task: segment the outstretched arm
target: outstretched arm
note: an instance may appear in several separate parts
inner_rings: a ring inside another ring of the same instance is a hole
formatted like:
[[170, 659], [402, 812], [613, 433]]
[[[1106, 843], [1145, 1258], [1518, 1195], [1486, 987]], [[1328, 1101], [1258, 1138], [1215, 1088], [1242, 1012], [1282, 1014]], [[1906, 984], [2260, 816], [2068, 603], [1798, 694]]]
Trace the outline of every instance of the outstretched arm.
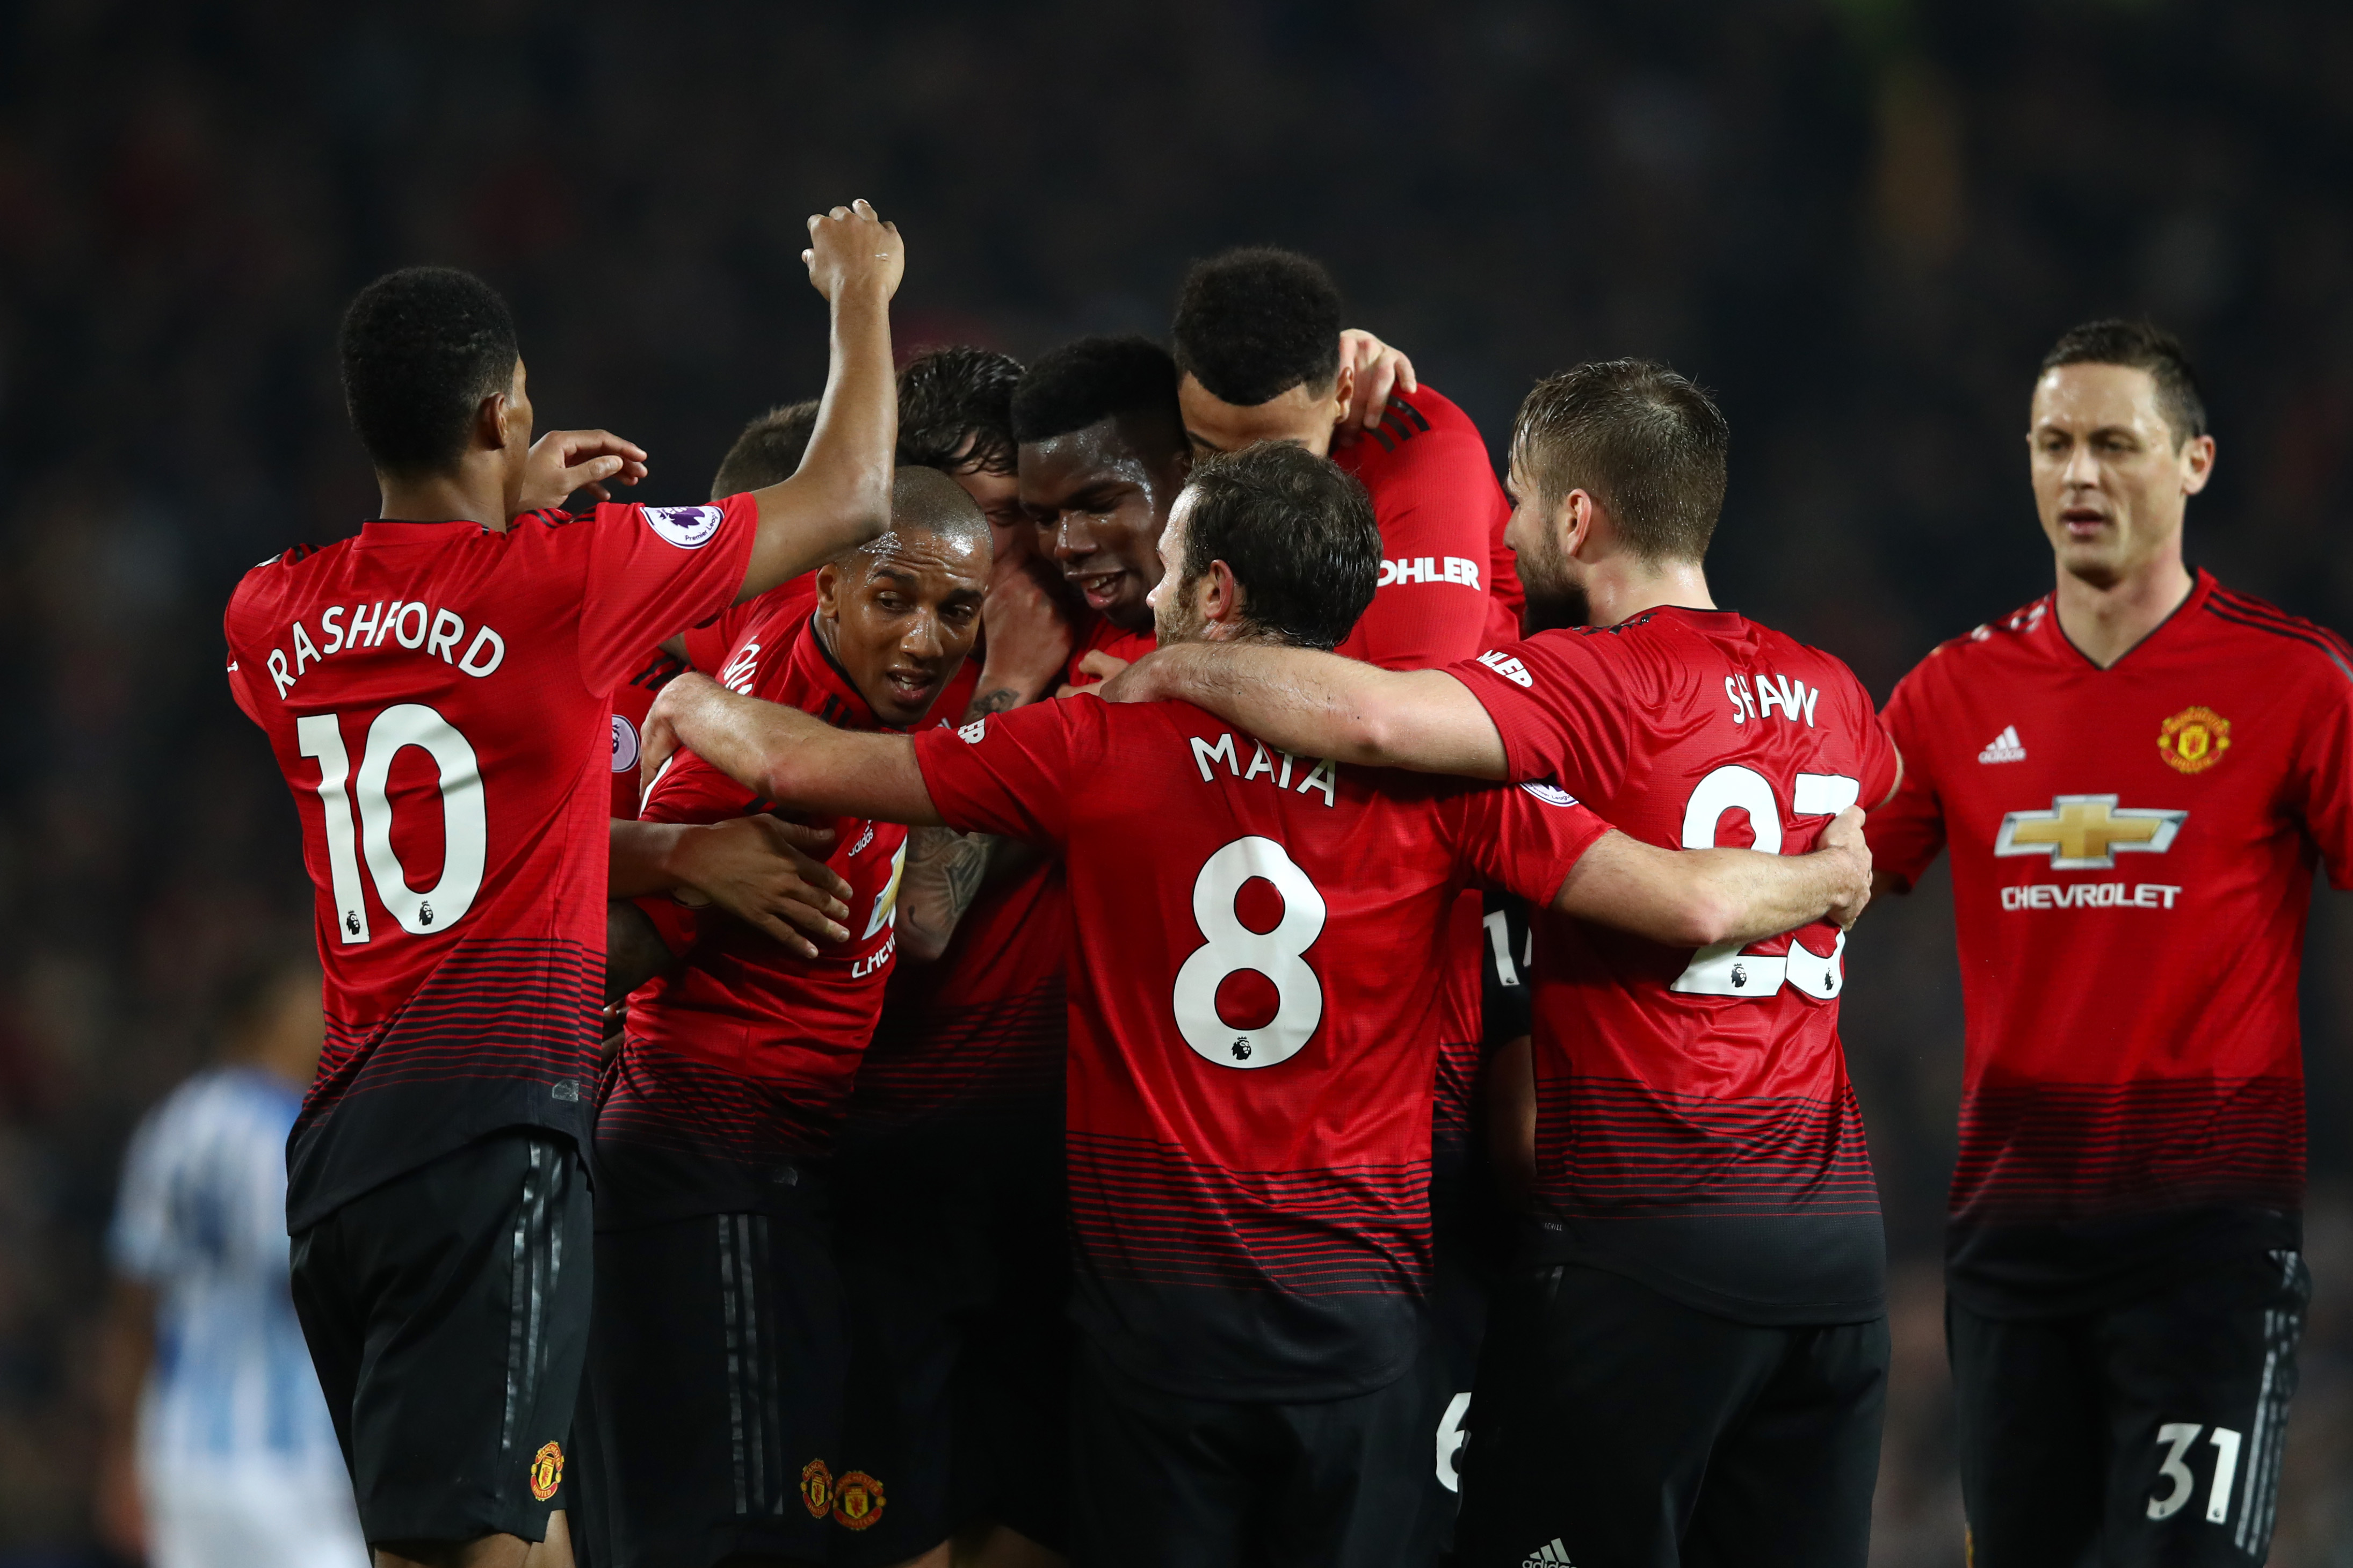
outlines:
[[794, 476], [754, 493], [759, 506], [758, 531], [738, 602], [765, 592], [879, 534], [888, 524], [897, 426], [897, 405], [888, 308], [902, 272], [903, 247], [894, 225], [881, 220], [871, 205], [862, 200], [809, 219], [810, 248], [804, 253], [812, 283], [831, 306], [830, 361], [827, 386], [806, 456]]
[[1804, 856], [1787, 856], [1740, 849], [1669, 851], [1613, 831], [1581, 857], [1553, 900], [1554, 910], [1673, 946], [1700, 947], [1728, 942], [1746, 942], [1794, 930], [1825, 918], [1849, 928], [1870, 900], [1872, 886], [1871, 858], [1862, 836], [1862, 812], [1850, 807], [1824, 830], [1820, 847]]
[[745, 787], [779, 805], [800, 810], [883, 820], [921, 827], [943, 826], [915, 759], [913, 740], [906, 735], [840, 731], [801, 710], [736, 694], [703, 675], [689, 672], [665, 684], [641, 730], [641, 766], [655, 773], [676, 748], [686, 747]]
[[1159, 649], [1099, 688], [1102, 697], [1117, 701], [1179, 700], [1194, 703], [1295, 754], [1501, 781], [1510, 776], [1503, 738], [1483, 706], [1452, 676], [1438, 670], [1391, 671], [1325, 652], [1291, 647], [1197, 642]]

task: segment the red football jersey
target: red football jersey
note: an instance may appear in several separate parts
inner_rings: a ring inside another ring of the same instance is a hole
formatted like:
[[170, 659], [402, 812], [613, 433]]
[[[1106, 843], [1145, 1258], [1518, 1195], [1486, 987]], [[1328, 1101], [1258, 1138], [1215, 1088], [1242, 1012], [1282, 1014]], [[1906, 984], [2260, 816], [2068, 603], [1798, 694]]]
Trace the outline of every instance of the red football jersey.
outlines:
[[1906, 763], [1905, 785], [1869, 822], [1876, 866], [1909, 882], [1949, 843], [1968, 1028], [1959, 1152], [1951, 1192], [1953, 1288], [1994, 1310], [2145, 1289], [2152, 1273], [2298, 1243], [2306, 1123], [2296, 990], [2316, 860], [2339, 889], [2353, 884], [2353, 658], [2342, 639], [2200, 575], [2181, 608], [2110, 668], [2097, 668], [2068, 642], [2048, 597], [1940, 647], [1897, 687], [1884, 717]]
[[1097, 1343], [1134, 1376], [1195, 1395], [1322, 1399], [1377, 1387], [1403, 1372], [1419, 1346], [1428, 1263], [1435, 985], [1456, 892], [1483, 881], [1545, 901], [1605, 826], [1560, 795], [1354, 769], [1279, 752], [1192, 706], [1061, 700], [918, 737], [917, 756], [934, 803], [950, 823], [1060, 849], [1070, 885], [1068, 1171], [1080, 1283], [1074, 1310]]
[[[1621, 932], [1548, 914], [1538, 923], [1535, 994], [1539, 1241], [1543, 1255], [1623, 1272], [1703, 1310], [1756, 1323], [1838, 1322], [1875, 1316], [1883, 1307], [1884, 1244], [1872, 1171], [1836, 1026], [1845, 939], [1828, 923], [1743, 948], [1672, 949]], [[1730, 612], [1655, 608], [1614, 626], [1546, 632], [1452, 668], [1497, 723], [1514, 779], [1555, 779], [1621, 832], [1662, 847], [1806, 852], [1837, 811], [1883, 798], [1895, 783], [1896, 760], [1858, 679], [1837, 659]]]
[[715, 677], [754, 628], [772, 624], [784, 624], [815, 607], [817, 574], [811, 571], [752, 598], [729, 606], [681, 635], [689, 663], [698, 670]]
[[[826, 1155], [880, 1011], [896, 949], [895, 908], [907, 829], [896, 825], [845, 817], [819, 822], [836, 834], [828, 865], [850, 884], [849, 940], [807, 959], [723, 913], [696, 914], [665, 897], [639, 901], [659, 908], [658, 921], [690, 948], [684, 963], [631, 994], [622, 1047], [608, 1073], [596, 1122], [600, 1215], [629, 1221], [758, 1210], [799, 1160]], [[810, 613], [787, 603], [750, 635], [731, 667], [754, 648], [745, 686], [752, 696], [815, 714], [841, 729], [880, 728], [869, 704], [819, 641]], [[723, 821], [766, 809], [767, 804], [692, 752], [681, 751], [656, 779], [644, 805], [647, 820], [697, 823]]]
[[756, 504], [741, 497], [701, 507], [599, 506], [586, 514], [534, 513], [501, 533], [471, 522], [368, 521], [356, 537], [317, 550], [297, 549], [247, 574], [225, 616], [233, 691], [268, 734], [297, 804], [313, 886], [328, 1035], [317, 1076], [290, 1142], [290, 1224], [299, 1230], [360, 1193], [501, 1126], [543, 1124], [585, 1141], [597, 1039], [608, 850], [607, 696], [644, 665], [648, 648], [739, 592], [757, 526]]
[[611, 701], [611, 816], [632, 820], [638, 816], [642, 795], [640, 764], [643, 723], [660, 689], [688, 666], [656, 649], [643, 668], [613, 691]]
[[1367, 433], [1333, 447], [1332, 461], [1359, 479], [1372, 500], [1382, 540], [1382, 559], [1374, 602], [1336, 652], [1390, 668], [1435, 668], [1517, 637], [1524, 599], [1512, 552], [1502, 539], [1512, 510], [1479, 430], [1459, 407], [1426, 385], [1412, 395], [1394, 395], [1381, 422]]

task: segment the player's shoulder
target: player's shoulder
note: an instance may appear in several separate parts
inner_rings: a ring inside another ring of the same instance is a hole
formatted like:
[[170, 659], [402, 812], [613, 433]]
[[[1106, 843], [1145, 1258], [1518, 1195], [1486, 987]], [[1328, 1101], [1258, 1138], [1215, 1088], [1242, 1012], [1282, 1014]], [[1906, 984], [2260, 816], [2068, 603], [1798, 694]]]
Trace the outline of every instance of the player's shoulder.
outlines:
[[2353, 682], [2353, 643], [2316, 622], [2289, 613], [2256, 596], [2231, 590], [2209, 579], [2207, 595], [2196, 609], [2201, 630], [2242, 649], [2262, 663], [2269, 679], [2283, 666], [2308, 678], [2319, 678], [2336, 691]]
[[231, 615], [241, 607], [273, 605], [300, 595], [309, 584], [323, 579], [352, 545], [348, 538], [320, 546], [300, 542], [254, 564], [244, 574], [230, 598]]
[[2023, 605], [1936, 644], [1898, 683], [1897, 691], [1928, 682], [1966, 678], [2018, 659], [2042, 657], [2042, 643], [2053, 608], [2054, 595], [2047, 593]]
[[1393, 392], [1378, 421], [1358, 437], [1367, 465], [1377, 458], [1384, 467], [1401, 468], [1430, 462], [1456, 461], [1474, 453], [1483, 466], [1487, 461], [1484, 438], [1468, 414], [1426, 384], [1411, 393]]
[[300, 1098], [296, 1091], [254, 1068], [213, 1068], [201, 1070], [181, 1082], [148, 1113], [142, 1125], [143, 1138], [159, 1155], [174, 1158], [186, 1150], [213, 1143], [224, 1136], [246, 1131], [269, 1139], [281, 1138], [294, 1118]]

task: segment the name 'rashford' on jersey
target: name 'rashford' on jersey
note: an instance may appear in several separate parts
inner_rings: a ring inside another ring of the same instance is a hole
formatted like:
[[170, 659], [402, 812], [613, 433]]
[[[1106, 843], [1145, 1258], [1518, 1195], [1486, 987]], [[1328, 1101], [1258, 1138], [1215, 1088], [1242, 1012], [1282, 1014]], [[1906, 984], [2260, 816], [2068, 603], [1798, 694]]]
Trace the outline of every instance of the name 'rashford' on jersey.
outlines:
[[543, 1125], [586, 1142], [595, 1072], [609, 847], [611, 696], [661, 639], [729, 602], [740, 589], [757, 526], [757, 502], [737, 496], [719, 504], [676, 508], [603, 505], [583, 514], [531, 513], [501, 533], [473, 522], [367, 521], [355, 538], [288, 553], [247, 574], [225, 615], [232, 693], [267, 733], [299, 810], [324, 974], [325, 1050], [290, 1142], [289, 1225], [299, 1231], [360, 1193], [502, 1126]]
[[[596, 1119], [600, 1223], [631, 1224], [703, 1214], [754, 1212], [797, 1178], [795, 1161], [827, 1155], [879, 1015], [896, 952], [896, 905], [908, 832], [898, 825], [840, 817], [816, 822], [836, 835], [826, 864], [849, 884], [849, 940], [807, 958], [728, 915], [692, 910], [664, 895], [638, 900], [686, 962], [632, 993], [623, 1045], [607, 1075]], [[820, 642], [807, 604], [786, 603], [748, 635], [728, 663], [749, 695], [812, 713], [844, 730], [881, 728], [869, 704]], [[656, 780], [644, 805], [646, 820], [707, 824], [757, 813], [768, 805], [693, 752], [681, 751]]]
[[[1883, 1310], [1884, 1245], [1874, 1180], [1836, 1027], [1845, 937], [1826, 922], [1758, 943], [1681, 950], [1548, 912], [1540, 917], [1535, 956], [1538, 1256], [1621, 1271], [1705, 1311], [1765, 1324], [1864, 1321]], [[1839, 810], [1883, 798], [1895, 784], [1898, 763], [1860, 682], [1841, 661], [1733, 613], [1670, 607], [1648, 611], [1614, 626], [1546, 632], [1451, 668], [1494, 719], [1514, 778], [1555, 777], [1616, 828], [1661, 847], [1807, 852]]]
[[1061, 849], [1071, 900], [1067, 1166], [1080, 1273], [1074, 1312], [1092, 1338], [1131, 1374], [1176, 1392], [1207, 1397], [1336, 1398], [1394, 1380], [1419, 1349], [1429, 1255], [1434, 1018], [1456, 893], [1486, 883], [1545, 902], [1605, 826], [1562, 794], [1353, 769], [1277, 752], [1188, 704], [1111, 705], [1080, 698], [1039, 704], [917, 738], [916, 754], [934, 804], [950, 824]]
[[1948, 1238], [1953, 1289], [1988, 1310], [2054, 1310], [2147, 1286], [2151, 1276], [2245, 1252], [2299, 1246], [2306, 1124], [2296, 985], [2316, 863], [2341, 888], [2353, 884], [2353, 653], [2344, 640], [2200, 574], [2175, 614], [2105, 670], [2067, 641], [2049, 596], [1938, 647], [1896, 688], [1883, 717], [1907, 761], [1905, 784], [1868, 826], [1876, 867], [1910, 883], [1949, 844], [1968, 1026], [1963, 1098]]

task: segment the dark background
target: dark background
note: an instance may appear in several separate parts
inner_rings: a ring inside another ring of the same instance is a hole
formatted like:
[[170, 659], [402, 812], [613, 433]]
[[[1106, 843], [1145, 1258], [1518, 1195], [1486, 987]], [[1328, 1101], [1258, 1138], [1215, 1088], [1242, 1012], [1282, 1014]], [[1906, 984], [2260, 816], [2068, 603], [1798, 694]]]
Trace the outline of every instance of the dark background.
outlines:
[[[2338, 537], [2353, 492], [2353, 9], [2287, 0], [1619, 3], [898, 5], [174, 3], [0, 0], [0, 647], [14, 694], [0, 780], [0, 1565], [85, 1562], [99, 1249], [121, 1142], [138, 1113], [202, 1058], [216, 993], [234, 966], [308, 921], [292, 815], [264, 747], [223, 690], [218, 614], [240, 570], [292, 542], [348, 534], [375, 501], [333, 382], [333, 323], [353, 289], [390, 265], [434, 259], [479, 268], [515, 301], [542, 426], [607, 425], [652, 449], [651, 500], [694, 500], [736, 426], [821, 384], [823, 311], [797, 262], [805, 213], [865, 195], [908, 236], [900, 343], [972, 339], [1029, 353], [1079, 330], [1160, 330], [1184, 265], [1228, 243], [1271, 239], [1325, 258], [1359, 321], [1398, 342], [1499, 442], [1531, 378], [1584, 358], [1662, 356], [1718, 391], [1736, 429], [1732, 493], [1713, 568], [1719, 598], [1845, 657], [1880, 695], [1930, 647], [2048, 588], [2021, 440], [2034, 361], [2060, 330], [2092, 313], [2153, 312], [2200, 357], [2221, 448], [2217, 481], [2191, 510], [2192, 559], [2293, 611], [2353, 629], [2353, 556]], [[1852, 948], [1847, 1023], [1897, 1256], [1897, 1384], [1880, 1502], [1880, 1562], [1958, 1564], [1936, 1258], [1960, 1062], [1957, 978], [1941, 871], [1915, 899], [1875, 912]], [[2274, 1563], [2353, 1564], [2353, 917], [2324, 893], [2307, 975], [2316, 1291]]]

